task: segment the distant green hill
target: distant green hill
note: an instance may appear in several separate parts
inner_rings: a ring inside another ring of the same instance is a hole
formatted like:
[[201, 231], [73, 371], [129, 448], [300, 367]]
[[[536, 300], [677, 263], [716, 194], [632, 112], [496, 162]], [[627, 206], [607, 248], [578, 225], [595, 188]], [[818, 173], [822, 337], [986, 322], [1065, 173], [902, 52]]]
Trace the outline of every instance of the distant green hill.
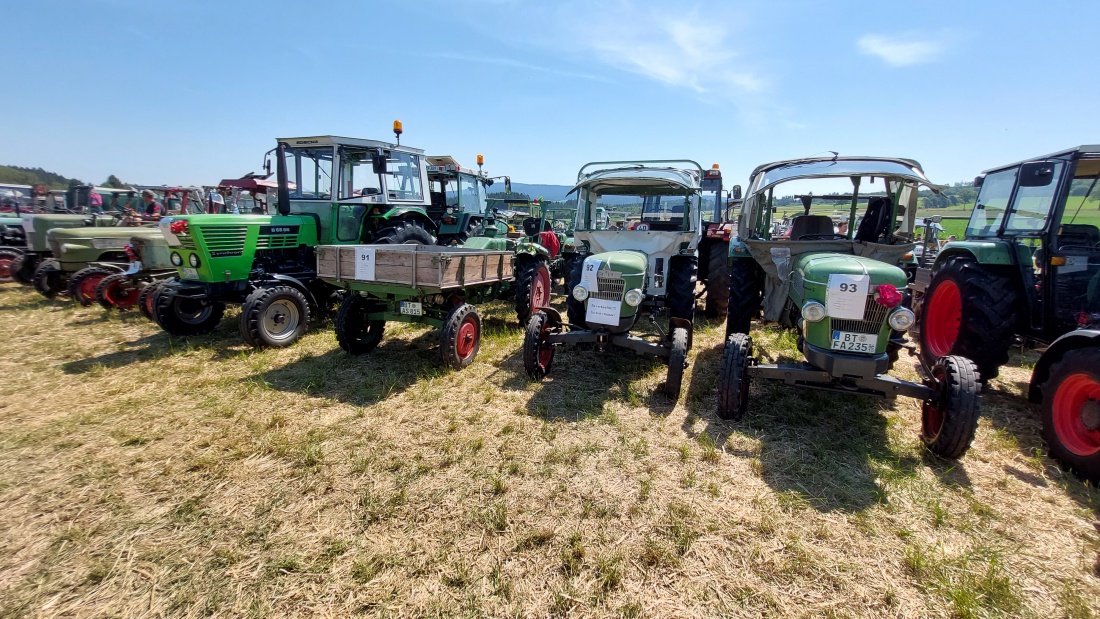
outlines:
[[0, 166], [0, 183], [19, 184], [35, 186], [44, 185], [52, 189], [65, 189], [69, 187], [72, 180], [61, 175], [38, 168], [27, 168], [16, 166]]

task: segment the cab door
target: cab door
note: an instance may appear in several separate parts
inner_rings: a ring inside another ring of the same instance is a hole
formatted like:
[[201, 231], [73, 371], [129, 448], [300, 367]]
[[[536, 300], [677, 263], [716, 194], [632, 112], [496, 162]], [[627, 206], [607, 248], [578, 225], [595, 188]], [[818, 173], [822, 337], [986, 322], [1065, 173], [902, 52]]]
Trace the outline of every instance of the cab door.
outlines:
[[1046, 266], [1049, 270], [1049, 284], [1052, 312], [1052, 330], [1059, 332], [1079, 326], [1100, 324], [1100, 158], [1077, 160], [1068, 179], [1068, 187], [1063, 204], [1052, 225], [1050, 239], [1053, 246], [1050, 259]]

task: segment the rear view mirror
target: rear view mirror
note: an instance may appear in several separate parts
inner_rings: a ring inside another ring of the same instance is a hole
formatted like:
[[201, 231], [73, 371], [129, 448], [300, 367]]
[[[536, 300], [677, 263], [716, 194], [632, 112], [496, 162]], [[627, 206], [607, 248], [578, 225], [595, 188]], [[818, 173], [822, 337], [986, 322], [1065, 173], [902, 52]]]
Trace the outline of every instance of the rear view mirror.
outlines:
[[975, 189], [981, 188], [982, 185], [984, 180], [984, 175], [978, 175], [980, 176], [976, 176], [974, 180], [973, 185]]
[[738, 200], [742, 199], [742, 189], [740, 185], [734, 185], [731, 191], [733, 199]]
[[373, 173], [381, 175], [387, 173], [387, 158], [384, 152], [380, 152], [372, 154], [372, 163]]
[[1047, 161], [1040, 161], [1038, 162], [1029, 162], [1021, 165], [1019, 173], [1019, 185], [1022, 187], [1043, 187], [1049, 185], [1053, 180], [1055, 164]]

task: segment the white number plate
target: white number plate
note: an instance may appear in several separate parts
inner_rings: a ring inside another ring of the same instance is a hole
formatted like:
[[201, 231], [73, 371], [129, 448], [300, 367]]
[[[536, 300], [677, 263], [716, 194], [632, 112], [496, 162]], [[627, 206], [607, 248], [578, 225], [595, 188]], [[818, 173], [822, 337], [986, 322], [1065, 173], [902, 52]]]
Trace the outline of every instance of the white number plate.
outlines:
[[833, 331], [832, 343], [831, 348], [835, 350], [863, 353], [874, 353], [876, 348], [877, 340], [877, 335], [873, 334], [868, 334], [838, 331]]
[[198, 274], [197, 269], [189, 267], [182, 267], [181, 270], [182, 279], [189, 280], [196, 280], [199, 278]]
[[419, 316], [423, 315], [422, 304], [418, 302], [401, 302], [399, 308], [400, 315], [408, 315]]

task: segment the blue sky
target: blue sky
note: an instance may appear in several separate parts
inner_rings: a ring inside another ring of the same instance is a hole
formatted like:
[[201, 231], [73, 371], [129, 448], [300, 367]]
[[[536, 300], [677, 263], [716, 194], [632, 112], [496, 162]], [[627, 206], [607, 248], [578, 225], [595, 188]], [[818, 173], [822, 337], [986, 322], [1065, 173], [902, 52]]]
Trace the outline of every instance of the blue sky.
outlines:
[[327, 134], [390, 140], [392, 119], [404, 122], [402, 142], [470, 164], [483, 152], [487, 170], [521, 182], [568, 184], [583, 163], [594, 160], [688, 157], [703, 164], [720, 163], [728, 183], [745, 182], [753, 166], [833, 150], [846, 154], [894, 155], [919, 159], [933, 182], [968, 180], [984, 168], [1100, 139], [1096, 109], [1100, 86], [1094, 59], [1100, 4], [1095, 2], [722, 2], [528, 2], [506, 0], [267, 2], [186, 0], [1, 1], [5, 39], [2, 64], [8, 91], [1, 104], [0, 162], [46, 169], [98, 183], [111, 173], [135, 183], [208, 184], [257, 169], [276, 137]]

